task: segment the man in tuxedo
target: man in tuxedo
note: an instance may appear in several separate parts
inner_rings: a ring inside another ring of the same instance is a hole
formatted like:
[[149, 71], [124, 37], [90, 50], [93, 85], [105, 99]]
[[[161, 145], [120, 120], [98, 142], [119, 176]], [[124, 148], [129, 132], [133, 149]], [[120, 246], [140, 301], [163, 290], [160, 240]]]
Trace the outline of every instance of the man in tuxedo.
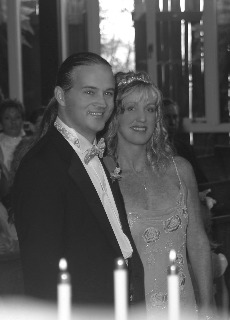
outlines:
[[93, 53], [78, 53], [70, 56], [63, 62], [58, 71], [54, 93], [54, 97], [50, 102], [44, 115], [38, 140], [22, 160], [16, 175], [13, 190], [13, 206], [20, 247], [25, 287], [25, 291], [27, 295], [48, 300], [55, 300], [58, 275], [58, 267], [59, 261], [62, 257], [66, 258], [71, 276], [73, 302], [78, 304], [107, 305], [113, 305], [113, 274], [115, 258], [123, 257], [127, 264], [129, 279], [129, 294], [131, 303], [136, 304], [144, 301], [144, 282], [143, 267], [131, 235], [121, 194], [117, 181], [113, 181], [100, 159], [104, 149], [103, 140], [96, 146], [96, 134], [103, 129], [105, 124], [112, 112], [114, 105], [114, 79], [110, 64], [101, 57]]

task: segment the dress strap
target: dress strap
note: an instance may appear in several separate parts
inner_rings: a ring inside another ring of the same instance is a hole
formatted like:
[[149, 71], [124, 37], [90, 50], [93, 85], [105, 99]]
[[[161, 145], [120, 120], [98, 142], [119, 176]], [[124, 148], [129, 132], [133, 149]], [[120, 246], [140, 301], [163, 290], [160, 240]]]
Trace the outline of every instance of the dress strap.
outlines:
[[178, 169], [175, 161], [174, 157], [172, 157], [172, 160], [174, 164], [176, 172], [180, 185], [181, 187], [182, 185], [182, 184]]

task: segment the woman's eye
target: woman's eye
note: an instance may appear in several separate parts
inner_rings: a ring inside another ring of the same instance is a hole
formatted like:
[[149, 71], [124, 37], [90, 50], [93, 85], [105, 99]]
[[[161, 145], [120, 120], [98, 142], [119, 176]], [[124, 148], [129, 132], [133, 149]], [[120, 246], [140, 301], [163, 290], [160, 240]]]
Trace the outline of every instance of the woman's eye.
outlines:
[[148, 112], [153, 113], [156, 111], [156, 107], [155, 106], [151, 106], [147, 108]]
[[134, 106], [127, 106], [126, 109], [128, 111], [133, 111], [134, 110]]

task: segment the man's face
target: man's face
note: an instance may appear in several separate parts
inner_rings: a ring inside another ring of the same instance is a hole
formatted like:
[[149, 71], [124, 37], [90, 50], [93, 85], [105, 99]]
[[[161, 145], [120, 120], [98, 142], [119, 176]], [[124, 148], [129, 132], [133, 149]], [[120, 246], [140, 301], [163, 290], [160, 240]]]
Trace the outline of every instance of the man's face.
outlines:
[[17, 109], [15, 108], [10, 108], [10, 107], [6, 109], [2, 117], [2, 121], [3, 132], [7, 135], [12, 137], [16, 137], [20, 135], [23, 123], [23, 120], [21, 115]]
[[169, 135], [177, 134], [175, 133], [178, 131], [179, 125], [179, 116], [178, 109], [177, 105], [172, 104], [165, 107], [164, 114], [164, 118], [167, 130], [168, 130]]
[[96, 133], [102, 130], [111, 114], [114, 106], [114, 88], [115, 86], [114, 77], [109, 66], [97, 64], [93, 65], [76, 67], [72, 74], [73, 80], [73, 86], [69, 91], [64, 94], [64, 101], [62, 107], [59, 108], [61, 119], [70, 127], [74, 129], [91, 142], [95, 139]]

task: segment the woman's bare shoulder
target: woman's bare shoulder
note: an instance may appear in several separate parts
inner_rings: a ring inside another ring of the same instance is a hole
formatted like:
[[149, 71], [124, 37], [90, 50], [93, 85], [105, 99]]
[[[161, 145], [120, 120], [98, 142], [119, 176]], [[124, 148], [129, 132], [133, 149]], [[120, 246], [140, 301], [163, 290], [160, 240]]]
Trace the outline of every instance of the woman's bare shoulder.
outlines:
[[178, 170], [179, 175], [184, 179], [182, 180], [189, 182], [193, 182], [195, 179], [195, 177], [194, 173], [193, 168], [189, 161], [182, 157], [178, 156], [177, 155], [174, 159], [176, 166]]

